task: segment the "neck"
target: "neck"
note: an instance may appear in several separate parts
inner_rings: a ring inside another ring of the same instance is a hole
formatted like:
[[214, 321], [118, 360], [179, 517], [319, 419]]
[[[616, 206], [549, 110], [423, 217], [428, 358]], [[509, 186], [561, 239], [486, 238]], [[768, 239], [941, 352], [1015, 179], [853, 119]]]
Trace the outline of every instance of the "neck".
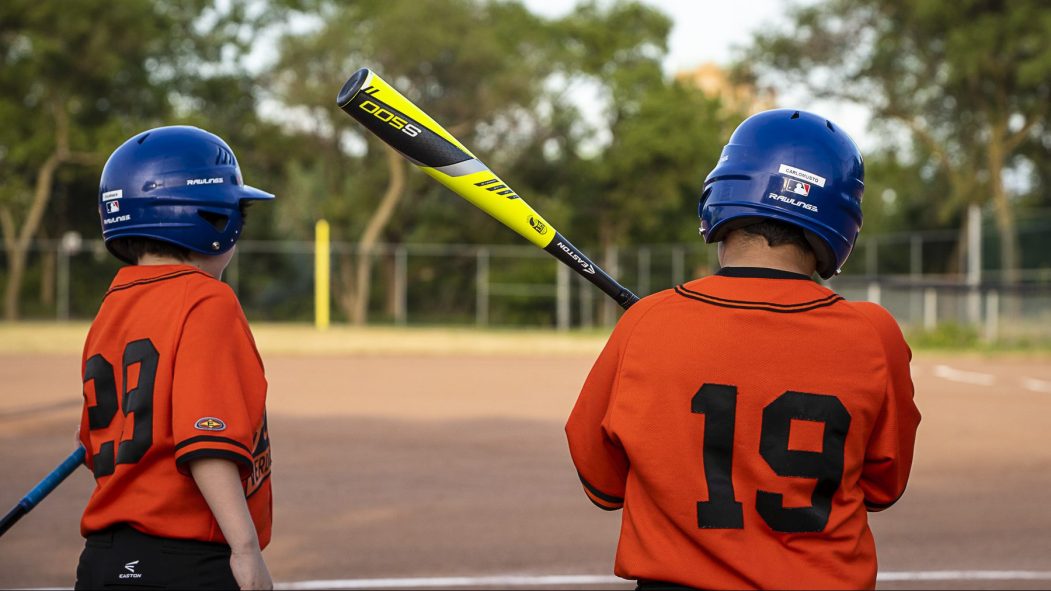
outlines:
[[720, 265], [724, 267], [758, 267], [775, 269], [810, 276], [816, 271], [816, 261], [812, 253], [806, 252], [794, 245], [769, 246], [763, 238], [740, 238], [735, 231], [723, 241], [719, 243], [719, 257]]
[[143, 266], [166, 265], [187, 265], [196, 266], [191, 262], [178, 259], [173, 257], [149, 253], [145, 253], [137, 260], [137, 265]]

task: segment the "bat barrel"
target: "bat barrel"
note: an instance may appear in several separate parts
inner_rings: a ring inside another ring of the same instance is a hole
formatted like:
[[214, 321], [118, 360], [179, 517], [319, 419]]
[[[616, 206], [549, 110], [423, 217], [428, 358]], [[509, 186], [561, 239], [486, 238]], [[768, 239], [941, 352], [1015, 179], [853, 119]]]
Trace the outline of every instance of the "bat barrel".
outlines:
[[378, 138], [419, 167], [427, 174], [502, 223], [536, 246], [545, 250], [591, 282], [626, 309], [639, 298], [618, 283], [574, 246], [458, 140], [417, 106], [371, 71], [363, 67], [348, 78], [337, 95], [336, 102], [340, 108]]

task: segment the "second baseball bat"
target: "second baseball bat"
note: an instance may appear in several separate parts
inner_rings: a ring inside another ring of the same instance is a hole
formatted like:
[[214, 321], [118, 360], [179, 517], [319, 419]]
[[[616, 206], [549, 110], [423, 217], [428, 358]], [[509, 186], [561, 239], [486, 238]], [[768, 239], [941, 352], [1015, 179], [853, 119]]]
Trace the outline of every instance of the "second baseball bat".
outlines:
[[337, 105], [371, 132], [429, 175], [531, 242], [549, 253], [591, 282], [626, 309], [640, 298], [617, 282], [556, 230], [453, 136], [424, 112], [369, 69], [363, 68], [351, 76], [337, 95]]

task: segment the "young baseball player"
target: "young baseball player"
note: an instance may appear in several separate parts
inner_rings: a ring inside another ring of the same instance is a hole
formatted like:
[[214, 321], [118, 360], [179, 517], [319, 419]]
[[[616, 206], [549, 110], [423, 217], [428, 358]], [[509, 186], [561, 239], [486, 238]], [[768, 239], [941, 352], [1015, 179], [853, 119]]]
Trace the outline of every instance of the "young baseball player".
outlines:
[[76, 589], [129, 586], [145, 588], [272, 588], [272, 583], [260, 551], [269, 543], [271, 527], [270, 449], [265, 410], [267, 381], [247, 322], [234, 292], [219, 280], [242, 233], [245, 202], [271, 199], [275, 196], [244, 185], [235, 156], [224, 140], [199, 128], [176, 126], [148, 130], [129, 139], [110, 156], [101, 176], [99, 202], [104, 242], [112, 254], [130, 265], [119, 269], [89, 331], [83, 352], [84, 408], [79, 435], [97, 484], [80, 522], [86, 544], [77, 569]]
[[911, 353], [893, 317], [877, 304], [849, 301], [810, 279], [815, 272], [826, 279], [836, 274], [851, 251], [862, 225], [863, 163], [856, 145], [842, 130], [824, 118], [803, 111], [772, 110], [748, 118], [734, 132], [705, 183], [700, 205], [701, 231], [707, 243], [718, 242], [719, 273], [648, 297], [625, 312], [589, 375], [566, 426], [571, 454], [588, 498], [604, 510], [624, 509], [614, 573], [638, 581], [640, 588], [874, 588], [877, 568], [876, 554], [866, 512], [887, 509], [903, 495], [910, 470], [918, 416], [909, 370]]

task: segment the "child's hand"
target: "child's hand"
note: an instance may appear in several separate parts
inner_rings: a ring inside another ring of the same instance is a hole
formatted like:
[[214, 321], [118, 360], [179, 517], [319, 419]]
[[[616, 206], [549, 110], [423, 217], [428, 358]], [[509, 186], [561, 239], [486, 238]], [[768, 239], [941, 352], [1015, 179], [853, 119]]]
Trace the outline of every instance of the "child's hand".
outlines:
[[239, 552], [232, 552], [230, 560], [231, 569], [240, 589], [267, 590], [273, 589], [273, 583], [260, 551], [256, 549], [255, 551]]

